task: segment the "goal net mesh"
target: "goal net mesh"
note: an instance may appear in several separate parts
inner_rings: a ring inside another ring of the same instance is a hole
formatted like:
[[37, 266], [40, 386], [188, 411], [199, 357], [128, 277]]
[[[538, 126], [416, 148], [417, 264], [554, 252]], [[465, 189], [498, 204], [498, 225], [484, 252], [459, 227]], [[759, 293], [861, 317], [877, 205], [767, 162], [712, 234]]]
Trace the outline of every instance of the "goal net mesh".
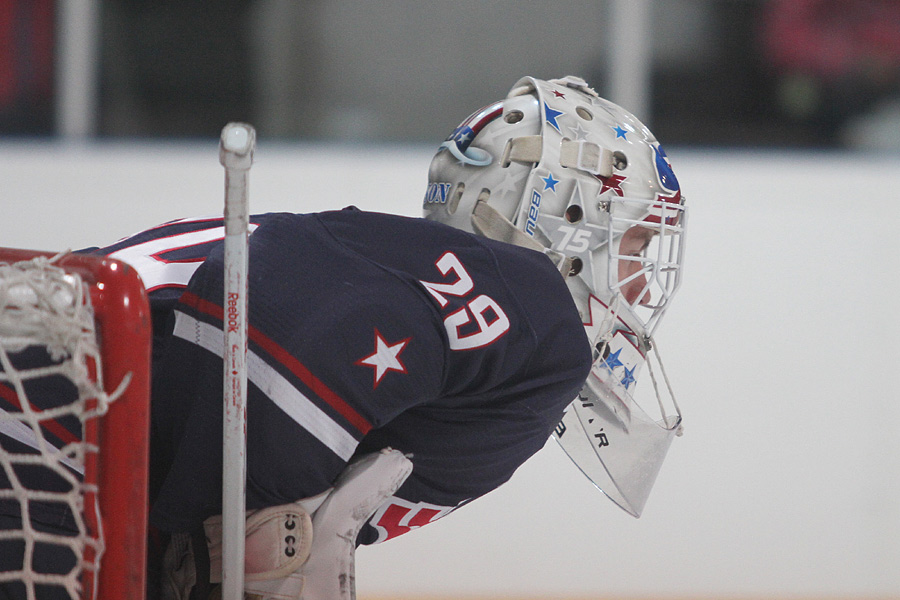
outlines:
[[56, 265], [57, 259], [39, 256], [30, 260], [0, 264], [0, 565], [0, 586], [22, 586], [28, 599], [45, 597], [53, 588], [54, 597], [83, 598], [85, 578], [94, 579], [105, 548], [97, 484], [84, 476], [98, 449], [95, 423], [127, 386], [129, 377], [125, 376], [114, 391], [103, 389], [102, 364], [91, 297], [83, 278]]

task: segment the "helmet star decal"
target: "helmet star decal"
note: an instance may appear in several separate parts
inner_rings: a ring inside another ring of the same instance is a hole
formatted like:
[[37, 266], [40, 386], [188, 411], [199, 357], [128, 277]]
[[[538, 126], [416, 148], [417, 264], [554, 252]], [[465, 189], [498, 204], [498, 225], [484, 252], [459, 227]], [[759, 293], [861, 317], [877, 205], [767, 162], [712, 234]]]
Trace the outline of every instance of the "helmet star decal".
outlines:
[[626, 365], [624, 377], [620, 382], [627, 390], [631, 384], [635, 382], [634, 372], [637, 367], [632, 367], [630, 370]]
[[558, 131], [560, 131], [560, 127], [556, 120], [560, 117], [565, 114], [563, 111], [556, 110], [551, 108], [545, 103], [544, 104], [546, 122], [548, 123]]
[[551, 172], [547, 177], [541, 178], [545, 182], [544, 191], [549, 189], [556, 192], [556, 185], [561, 181], [554, 178]]
[[623, 364], [619, 358], [622, 349], [620, 348], [614, 352], [609, 354], [609, 355], [604, 361], [609, 369], [612, 370], [620, 366], [623, 366]]
[[590, 136], [590, 131], [586, 129], [582, 126], [581, 122], [576, 122], [575, 126], [567, 127], [572, 134], [573, 140], [587, 140], [589, 134]]
[[396, 343], [392, 344], [388, 343], [377, 329], [374, 330], [375, 336], [375, 351], [370, 355], [358, 360], [355, 364], [374, 368], [374, 376], [373, 389], [377, 388], [382, 379], [388, 371], [394, 371], [406, 373], [406, 369], [400, 360], [400, 354], [411, 338], [407, 338]]
[[615, 174], [608, 177], [596, 176], [602, 183], [602, 187], [599, 193], [601, 195], [607, 191], [611, 191], [622, 198], [624, 194], [621, 188], [621, 184], [626, 180], [626, 176], [616, 175]]

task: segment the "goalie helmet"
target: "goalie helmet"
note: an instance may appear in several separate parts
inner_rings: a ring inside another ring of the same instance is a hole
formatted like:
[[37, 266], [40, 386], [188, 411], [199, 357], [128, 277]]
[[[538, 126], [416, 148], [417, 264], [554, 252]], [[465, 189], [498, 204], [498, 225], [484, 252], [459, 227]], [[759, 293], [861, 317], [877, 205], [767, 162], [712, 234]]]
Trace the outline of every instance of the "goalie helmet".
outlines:
[[[681, 416], [668, 389], [674, 413], [668, 415], [651, 363], [661, 366], [651, 337], [680, 284], [686, 214], [680, 187], [665, 153], [651, 132], [633, 114], [602, 98], [579, 77], [545, 81], [527, 77], [517, 82], [505, 99], [481, 109], [462, 122], [442, 144], [431, 163], [423, 216], [474, 233], [546, 253], [555, 263], [566, 280], [595, 353], [591, 374], [556, 430], [555, 437], [580, 469], [610, 498], [635, 517], [640, 515], [673, 436], [680, 433]], [[643, 367], [650, 371], [659, 416], [651, 417], [633, 396]]]

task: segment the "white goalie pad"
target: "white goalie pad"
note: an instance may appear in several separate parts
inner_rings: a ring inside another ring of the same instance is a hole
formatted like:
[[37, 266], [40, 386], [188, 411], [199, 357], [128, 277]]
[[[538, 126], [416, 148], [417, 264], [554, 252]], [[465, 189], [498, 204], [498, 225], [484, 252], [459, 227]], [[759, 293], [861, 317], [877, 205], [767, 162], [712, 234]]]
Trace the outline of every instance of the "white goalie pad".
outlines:
[[376, 510], [395, 493], [412, 471], [412, 462], [402, 453], [396, 450], [386, 449], [380, 452], [366, 456], [347, 467], [338, 480], [333, 491], [313, 516], [313, 527], [316, 534], [309, 560], [302, 569], [306, 582], [301, 600], [355, 600], [355, 552], [357, 535], [362, 527]]

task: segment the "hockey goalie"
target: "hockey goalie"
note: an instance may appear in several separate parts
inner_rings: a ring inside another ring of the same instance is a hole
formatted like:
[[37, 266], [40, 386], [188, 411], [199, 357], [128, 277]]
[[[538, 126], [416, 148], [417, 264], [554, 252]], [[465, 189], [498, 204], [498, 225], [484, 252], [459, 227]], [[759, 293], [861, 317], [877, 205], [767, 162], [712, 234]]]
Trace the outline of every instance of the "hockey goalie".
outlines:
[[[505, 98], [472, 114], [440, 146], [429, 169], [422, 219], [348, 209], [311, 214], [271, 213], [252, 216], [249, 249], [249, 319], [246, 506], [246, 593], [248, 597], [320, 600], [354, 597], [353, 556], [357, 545], [380, 543], [444, 517], [506, 482], [552, 435], [600, 490], [631, 514], [639, 517], [670, 442], [680, 429], [679, 413], [651, 416], [632, 399], [642, 372], [652, 374], [653, 334], [680, 283], [686, 210], [680, 188], [665, 152], [648, 129], [627, 111], [601, 98], [577, 76], [547, 81], [528, 77], [517, 82]], [[149, 290], [154, 321], [151, 462], [151, 595], [166, 598], [209, 598], [221, 580], [222, 410], [223, 251], [221, 219], [181, 219], [92, 251], [133, 264]]]

